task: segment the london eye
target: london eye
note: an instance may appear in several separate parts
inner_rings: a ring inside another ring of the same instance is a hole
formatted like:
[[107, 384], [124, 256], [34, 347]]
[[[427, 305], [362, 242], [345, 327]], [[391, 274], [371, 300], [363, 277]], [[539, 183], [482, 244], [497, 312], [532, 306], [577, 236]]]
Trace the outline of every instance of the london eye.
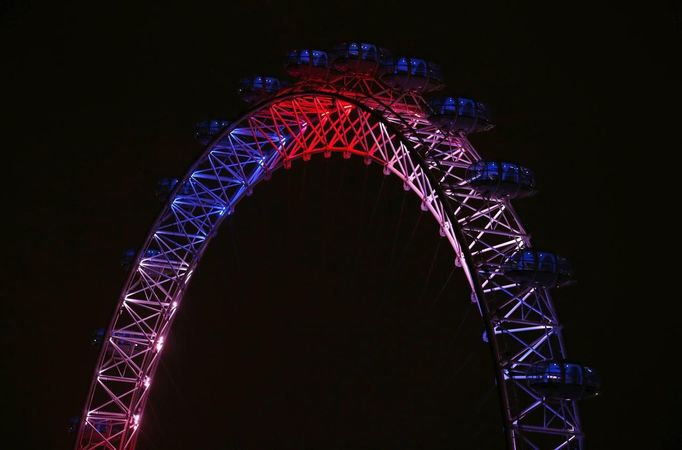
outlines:
[[430, 61], [409, 55], [394, 55], [375, 44], [348, 41], [331, 49], [301, 49], [289, 53], [285, 70], [295, 80], [289, 84], [271, 75], [244, 77], [238, 90], [249, 106], [249, 112], [233, 120], [215, 119], [198, 123], [194, 136], [206, 148], [183, 177], [161, 186], [166, 203], [143, 244], [129, 259], [129, 273], [109, 327], [98, 338], [101, 349], [79, 427], [76, 449], [134, 449], [144, 421], [145, 408], [164, 347], [192, 277], [206, 249], [226, 217], [234, 214], [239, 201], [253, 193], [255, 186], [280, 168], [289, 169], [294, 161], [340, 152], [344, 158], [359, 157], [368, 165], [380, 167], [385, 175], [394, 175], [420, 200], [422, 210], [430, 213], [455, 254], [455, 265], [462, 270], [483, 323], [492, 358], [508, 449], [583, 449], [585, 441], [577, 406], [580, 399], [596, 395], [600, 382], [592, 368], [569, 359], [550, 291], [571, 282], [573, 273], [567, 259], [547, 249], [534, 247], [512, 204], [537, 191], [533, 171], [513, 161], [483, 159], [466, 136], [494, 127], [487, 105], [474, 99], [449, 94], [439, 66]]

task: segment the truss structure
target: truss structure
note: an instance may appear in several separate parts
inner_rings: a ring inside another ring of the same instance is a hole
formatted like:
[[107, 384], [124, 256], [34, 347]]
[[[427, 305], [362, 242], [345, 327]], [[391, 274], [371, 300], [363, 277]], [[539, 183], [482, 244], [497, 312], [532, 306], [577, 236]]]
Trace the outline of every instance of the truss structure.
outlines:
[[394, 174], [421, 199], [422, 209], [431, 213], [454, 251], [457, 265], [464, 271], [484, 323], [496, 369], [496, 377], [509, 449], [581, 449], [583, 438], [575, 401], [545, 399], [527, 386], [525, 379], [530, 367], [541, 360], [566, 358], [560, 327], [548, 290], [518, 285], [505, 277], [500, 267], [514, 251], [530, 246], [530, 239], [509, 201], [484, 198], [465, 183], [465, 168], [481, 158], [464, 135], [447, 132], [428, 122], [428, 106], [418, 93], [393, 90], [372, 76], [339, 75], [324, 81], [300, 81], [253, 106], [252, 110], [215, 137], [174, 190], [139, 252], [121, 294], [116, 312], [107, 331], [86, 404], [75, 449], [134, 449], [143, 422], [145, 407], [163, 347], [194, 270], [224, 217], [232, 213], [240, 200], [251, 194], [254, 186], [280, 167], [288, 168], [295, 159], [309, 160], [313, 154], [339, 152], [347, 159], [353, 154], [382, 167], [385, 174]]

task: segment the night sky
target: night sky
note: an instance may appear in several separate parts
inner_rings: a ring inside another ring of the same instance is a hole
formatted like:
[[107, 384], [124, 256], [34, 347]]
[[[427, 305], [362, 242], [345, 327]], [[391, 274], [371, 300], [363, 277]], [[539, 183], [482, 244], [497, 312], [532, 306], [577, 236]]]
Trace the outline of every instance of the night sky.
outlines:
[[[582, 416], [590, 448], [682, 448], [682, 389], [679, 381], [680, 297], [666, 277], [680, 271], [668, 261], [679, 232], [666, 207], [657, 206], [672, 192], [658, 178], [679, 177], [679, 164], [668, 159], [682, 148], [667, 122], [679, 119], [680, 8], [673, 2], [611, 8], [563, 3], [525, 8], [481, 2], [278, 2], [264, 1], [154, 6], [111, 2], [1, 2], [3, 148], [11, 177], [4, 185], [6, 238], [2, 290], [2, 449], [70, 449], [76, 436], [66, 433], [68, 419], [81, 413], [98, 350], [88, 344], [95, 329], [107, 326], [126, 275], [119, 262], [123, 250], [139, 246], [162, 206], [153, 195], [158, 180], [181, 176], [203, 150], [192, 138], [194, 122], [208, 117], [234, 118], [247, 110], [234, 91], [241, 76], [257, 73], [280, 75], [287, 50], [302, 47], [328, 47], [343, 40], [358, 39], [440, 62], [451, 91], [488, 102], [498, 127], [470, 139], [483, 156], [521, 162], [536, 171], [540, 194], [514, 202], [536, 246], [552, 250], [571, 259], [579, 283], [554, 292], [571, 358], [590, 364], [603, 374], [603, 395], [581, 403]], [[380, 168], [334, 155], [276, 173], [225, 222], [193, 278], [154, 382], [138, 449], [496, 449], [504, 447], [489, 351], [481, 340], [482, 327], [460, 271], [453, 271], [453, 254], [432, 220], [395, 178], [382, 176]]]

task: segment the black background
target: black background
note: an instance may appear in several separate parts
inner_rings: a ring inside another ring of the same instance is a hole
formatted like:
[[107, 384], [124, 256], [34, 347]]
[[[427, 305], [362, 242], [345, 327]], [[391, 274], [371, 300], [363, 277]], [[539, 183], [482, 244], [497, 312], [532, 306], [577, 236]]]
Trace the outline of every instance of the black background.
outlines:
[[[484, 156], [522, 162], [536, 171], [541, 193], [515, 204], [536, 245], [570, 257], [578, 276], [577, 284], [554, 295], [571, 357], [595, 366], [605, 379], [602, 396], [583, 402], [581, 410], [590, 448], [681, 448], [682, 417], [678, 370], [679, 296], [674, 287], [677, 226], [669, 181], [679, 174], [677, 128], [680, 43], [679, 6], [671, 3], [611, 7], [547, 2], [526, 7], [482, 2], [237, 2], [169, 4], [99, 2], [44, 5], [29, 1], [2, 3], [3, 157], [11, 163], [5, 185], [6, 248], [2, 308], [3, 449], [69, 449], [75, 437], [66, 432], [68, 417], [80, 414], [98, 352], [88, 344], [93, 330], [107, 325], [125, 276], [118, 262], [123, 249], [139, 246], [161, 207], [152, 193], [159, 178], [181, 176], [202, 149], [192, 140], [193, 123], [207, 117], [233, 118], [247, 110], [234, 93], [239, 77], [254, 73], [279, 74], [287, 49], [325, 46], [355, 38], [441, 62], [451, 90], [488, 102], [499, 126], [470, 140]], [[461, 273], [453, 270], [453, 255], [431, 220], [393, 178], [384, 178], [379, 168], [335, 155], [277, 173], [224, 224], [195, 276], [169, 340], [144, 421], [139, 449], [258, 449], [503, 448], [490, 357]]]

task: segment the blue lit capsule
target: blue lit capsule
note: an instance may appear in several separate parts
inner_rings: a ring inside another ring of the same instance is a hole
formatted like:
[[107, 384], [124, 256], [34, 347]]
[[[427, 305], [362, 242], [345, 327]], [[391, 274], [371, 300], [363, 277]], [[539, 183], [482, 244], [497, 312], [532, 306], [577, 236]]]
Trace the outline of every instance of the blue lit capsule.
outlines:
[[556, 360], [548, 360], [536, 364], [531, 367], [527, 375], [528, 384], [534, 391], [547, 398], [575, 400], [597, 395], [600, 385], [600, 379], [594, 370], [578, 363]]
[[388, 51], [371, 43], [347, 42], [335, 46], [333, 53], [333, 66], [337, 71], [364, 74], [372, 74], [377, 73], [380, 68], [388, 62], [390, 57]]
[[431, 97], [428, 102], [431, 108], [429, 119], [432, 123], [442, 129], [450, 131], [465, 133], [465, 134], [490, 130], [494, 127], [487, 105], [469, 98], [446, 96]]
[[505, 276], [514, 282], [524, 286], [547, 288], [564, 285], [571, 281], [573, 273], [569, 263], [567, 259], [556, 255], [554, 253], [527, 248], [520, 250], [515, 253], [506, 261], [502, 264], [502, 270]]
[[278, 78], [257, 75], [252, 77], [243, 78], [240, 82], [238, 93], [243, 100], [248, 103], [254, 103], [263, 100], [269, 96], [274, 94], [282, 88], [283, 84]]
[[299, 78], [318, 79], [326, 79], [330, 73], [329, 58], [327, 52], [316, 50], [303, 49], [301, 50], [295, 50], [289, 53], [286, 69], [291, 76]]
[[219, 119], [210, 119], [197, 122], [195, 128], [194, 135], [195, 139], [203, 145], [206, 145], [213, 140], [213, 139], [230, 125], [230, 121]]
[[436, 64], [420, 58], [401, 56], [387, 61], [383, 69], [382, 80], [392, 87], [397, 89], [424, 92], [429, 92], [440, 89], [444, 86], [442, 73], [440, 67]]
[[536, 191], [534, 174], [529, 169], [514, 163], [500, 161], [480, 160], [467, 167], [465, 178], [467, 185], [471, 187], [485, 197], [494, 198], [518, 198], [533, 195]]

